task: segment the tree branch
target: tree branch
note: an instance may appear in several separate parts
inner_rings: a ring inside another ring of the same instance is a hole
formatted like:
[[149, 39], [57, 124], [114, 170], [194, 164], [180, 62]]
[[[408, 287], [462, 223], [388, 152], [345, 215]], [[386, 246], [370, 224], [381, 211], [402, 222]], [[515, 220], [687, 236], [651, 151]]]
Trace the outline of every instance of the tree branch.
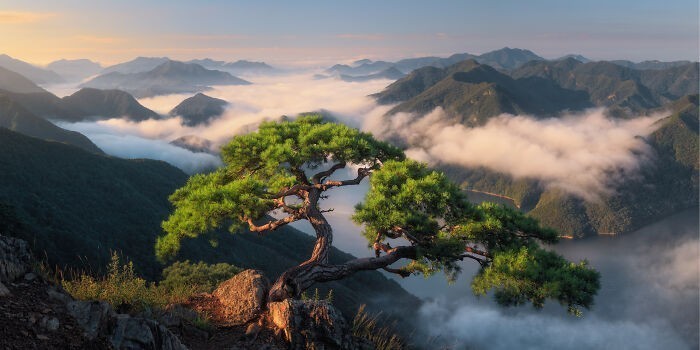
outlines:
[[327, 181], [324, 183], [320, 183], [312, 185], [314, 187], [324, 191], [334, 187], [338, 187], [352, 185], [356, 185], [360, 183], [364, 178], [371, 174], [371, 168], [359, 168], [357, 177], [354, 179], [345, 180], [341, 181]]
[[478, 248], [468, 246], [464, 248], [466, 252], [474, 254], [479, 255], [488, 259], [492, 258], [491, 257], [489, 253], [485, 251], [477, 249]]
[[460, 260], [466, 257], [466, 258], [470, 258], [478, 262], [482, 267], [489, 263], [489, 261], [485, 259], [474, 256], [470, 254], [464, 254], [460, 256]]
[[346, 166], [346, 162], [342, 162], [335, 164], [329, 169], [318, 173], [313, 176], [312, 179], [313, 184], [320, 184], [326, 178], [330, 176], [336, 171], [345, 167]]
[[248, 218], [247, 222], [249, 226], [249, 230], [252, 232], [262, 233], [266, 231], [273, 231], [281, 226], [297, 221], [303, 217], [299, 213], [295, 213], [297, 214], [290, 215], [282, 219], [270, 221], [263, 225], [259, 225], [259, 226], [254, 223], [252, 219]]
[[300, 184], [296, 184], [290, 188], [284, 189], [279, 192], [274, 194], [272, 193], [268, 193], [269, 199], [276, 199], [294, 195], [301, 197], [301, 191], [307, 191], [311, 189], [311, 187], [307, 185]]
[[384, 267], [383, 270], [388, 272], [391, 273], [396, 274], [402, 277], [403, 278], [409, 277], [411, 274], [411, 273], [405, 270], [401, 269], [396, 269], [388, 267]]
[[297, 179], [301, 184], [306, 185], [311, 185], [306, 175], [302, 170], [297, 167], [294, 167], [290, 166], [290, 171]]

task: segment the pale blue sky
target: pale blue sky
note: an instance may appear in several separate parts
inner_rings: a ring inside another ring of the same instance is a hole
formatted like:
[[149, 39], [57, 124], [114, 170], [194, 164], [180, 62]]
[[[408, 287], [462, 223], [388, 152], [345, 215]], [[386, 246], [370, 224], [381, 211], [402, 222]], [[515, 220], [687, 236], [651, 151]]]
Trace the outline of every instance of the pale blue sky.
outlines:
[[3, 0], [0, 6], [0, 45], [10, 55], [33, 61], [44, 62], [63, 57], [73, 58], [86, 57], [110, 63], [140, 55], [157, 56], [165, 55], [180, 59], [206, 57], [229, 60], [243, 58], [280, 62], [304, 61], [310, 64], [359, 58], [392, 59], [425, 55], [447, 55], [459, 52], [481, 53], [506, 46], [526, 48], [546, 57], [556, 57], [569, 53], [579, 53], [595, 59], [669, 60], [678, 59], [698, 60], [698, 0], [652, 1], [645, 0], [601, 1], [536, 0], [430, 1], [214, 1], [91, 1]]

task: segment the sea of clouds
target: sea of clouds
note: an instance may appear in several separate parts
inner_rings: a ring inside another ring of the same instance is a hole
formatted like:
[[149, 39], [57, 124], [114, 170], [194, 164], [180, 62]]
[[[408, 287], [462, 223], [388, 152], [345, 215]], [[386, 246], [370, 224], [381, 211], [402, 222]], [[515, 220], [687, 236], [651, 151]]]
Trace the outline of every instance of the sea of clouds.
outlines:
[[[653, 131], [659, 115], [623, 120], [608, 119], [600, 108], [551, 119], [539, 119], [534, 116], [501, 115], [479, 128], [468, 128], [450, 121], [439, 108], [426, 115], [401, 114], [385, 116], [391, 106], [378, 106], [369, 95], [380, 91], [392, 82], [385, 80], [350, 83], [332, 79], [314, 80], [310, 74], [281, 76], [252, 78], [254, 85], [217, 87], [205, 94], [229, 101], [231, 105], [220, 118], [205, 126], [185, 127], [177, 117], [137, 122], [115, 119], [95, 122], [61, 123], [62, 127], [84, 133], [108, 154], [126, 158], [150, 158], [163, 160], [191, 173], [221, 165], [221, 160], [215, 155], [191, 152], [167, 143], [181, 136], [192, 135], [209, 139], [217, 149], [233, 136], [255, 130], [260, 122], [312, 111], [326, 111], [342, 122], [369, 132], [382, 139], [399, 140], [406, 145], [408, 156], [432, 164], [449, 164], [468, 167], [484, 167], [514, 176], [538, 179], [548, 186], [555, 186], [592, 201], [596, 195], [614, 190], [614, 183], [634, 176], [639, 168], [655, 157], [642, 138]], [[468, 265], [455, 286], [449, 286], [439, 275], [427, 280], [415, 277], [400, 281], [404, 287], [429, 301], [420, 310], [419, 326], [429, 331], [426, 339], [440, 339], [459, 348], [469, 345], [475, 348], [503, 349], [522, 348], [682, 349], [697, 346], [697, 329], [698, 260], [697, 219], [689, 226], [695, 234], [677, 235], [637, 234], [626, 242], [586, 240], [556, 248], [571, 259], [589, 258], [592, 264], [603, 273], [603, 287], [596, 306], [580, 320], [567, 316], [558, 305], [535, 313], [530, 308], [504, 309], [497, 307], [487, 298], [477, 299], [471, 295], [468, 281], [476, 270], [476, 266]], [[327, 215], [336, 232], [334, 242], [339, 248], [360, 256], [369, 254], [366, 242], [357, 233], [360, 229], [349, 220], [354, 204], [362, 200], [367, 188], [365, 180], [361, 186], [335, 191], [322, 205], [336, 210]], [[180, 94], [141, 99], [142, 104], [164, 115], [191, 94]], [[355, 177], [351, 169], [344, 169], [336, 177]], [[675, 228], [667, 223], [659, 229], [665, 233]], [[311, 228], [301, 222], [296, 227], [309, 232]]]
[[[408, 156], [432, 164], [448, 164], [469, 167], [484, 167], [519, 178], [534, 178], [549, 186], [555, 186], [587, 199], [593, 199], [598, 194], [612, 191], [616, 182], [635, 176], [638, 168], [654, 156], [642, 137], [652, 132], [660, 115], [621, 120], [606, 118], [604, 109], [594, 109], [557, 118], [539, 119], [534, 116], [520, 116], [504, 115], [494, 118], [482, 127], [468, 128], [447, 118], [439, 108], [424, 116], [402, 113], [391, 116], [385, 115], [391, 106], [378, 106], [370, 96], [392, 83], [386, 79], [359, 83], [350, 83], [335, 79], [315, 79], [309, 74], [278, 76], [256, 76], [252, 85], [216, 87], [205, 94], [229, 101], [230, 105], [222, 116], [207, 125], [192, 127], [183, 126], [179, 117], [136, 122], [120, 119], [75, 124], [61, 123], [62, 127], [81, 132], [89, 137], [109, 154], [129, 158], [154, 158], [169, 162], [191, 173], [217, 164], [212, 156], [183, 151], [166, 143], [181, 136], [194, 135], [210, 140], [217, 149], [233, 136], [255, 130], [260, 122], [312, 111], [326, 111], [344, 123], [375, 134], [378, 138], [399, 140], [408, 145]], [[190, 94], [177, 94], [141, 99], [141, 103], [164, 116]]]

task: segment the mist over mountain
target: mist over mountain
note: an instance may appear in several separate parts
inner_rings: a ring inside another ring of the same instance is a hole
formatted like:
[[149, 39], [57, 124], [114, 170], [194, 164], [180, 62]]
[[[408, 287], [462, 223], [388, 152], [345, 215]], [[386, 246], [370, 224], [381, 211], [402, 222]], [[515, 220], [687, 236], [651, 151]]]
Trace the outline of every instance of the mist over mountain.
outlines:
[[0, 67], [0, 92], [23, 107], [34, 115], [45, 118], [72, 121], [79, 121], [87, 118], [98, 119], [107, 119], [117, 117], [125, 117], [131, 120], [141, 120], [160, 117], [156, 113], [142, 106], [132, 96], [125, 92], [116, 90], [101, 90], [89, 88], [82, 89], [62, 99], [38, 86], [26, 78], [18, 74]]
[[371, 128], [388, 139], [403, 143], [411, 157], [434, 163], [466, 189], [506, 196], [512, 199], [519, 208], [566, 235], [579, 237], [601, 233], [625, 233], [698, 203], [698, 108], [697, 95], [690, 95], [657, 110], [655, 116], [618, 120], [605, 116], [601, 110], [574, 117], [563, 117], [540, 120], [530, 117], [504, 115], [490, 119], [483, 127], [468, 127], [438, 111], [419, 117], [402, 114], [382, 117], [387, 124], [379, 129], [376, 124]]
[[17, 73], [27, 78], [37, 84], [52, 84], [64, 82], [64, 79], [55, 72], [50, 70], [44, 69], [17, 59], [15, 59], [3, 53], [0, 57], [0, 67]]
[[240, 60], [232, 62], [228, 62], [207, 58], [202, 59], [194, 59], [185, 62], [188, 63], [198, 64], [206, 68], [210, 69], [223, 70], [235, 74], [250, 75], [269, 74], [278, 72], [278, 70], [264, 62], [260, 62], [244, 60]]
[[468, 126], [476, 126], [485, 124], [489, 118], [505, 113], [512, 114], [528, 114], [544, 117], [552, 115], [566, 109], [579, 110], [593, 106], [588, 99], [586, 93], [564, 88], [549, 80], [536, 78], [515, 79], [487, 65], [480, 64], [474, 60], [467, 60], [439, 71], [432, 68], [425, 68], [414, 72], [410, 75], [390, 85], [382, 92], [373, 96], [379, 100], [387, 102], [408, 98], [390, 110], [387, 114], [393, 114], [403, 112], [421, 114], [426, 114], [438, 107], [442, 108], [448, 116], [456, 118], [461, 123]]
[[234, 62], [230, 62], [223, 65], [222, 68], [235, 74], [261, 74], [270, 73], [276, 71], [276, 69], [264, 62], [259, 62], [243, 60], [239, 60]]
[[454, 54], [446, 58], [442, 58], [433, 56], [403, 59], [395, 62], [363, 60], [356, 61], [351, 65], [337, 64], [325, 70], [326, 74], [340, 74], [352, 76], [358, 76], [375, 74], [393, 67], [404, 73], [409, 73], [417, 69], [425, 67], [431, 67], [444, 68], [466, 60], [474, 60], [501, 70], [508, 70], [516, 68], [525, 63], [535, 60], [543, 60], [545, 59], [528, 50], [507, 47], [502, 49], [492, 51], [479, 55], [475, 55], [467, 53]]
[[191, 64], [168, 60], [149, 71], [138, 73], [128, 73], [112, 72], [98, 76], [80, 86], [102, 89], [116, 89], [126, 91], [138, 98], [169, 94], [197, 92], [208, 90], [210, 85], [243, 85], [251, 83], [225, 72], [214, 70], [209, 70], [197, 64]]
[[5, 128], [22, 134], [40, 139], [68, 144], [74, 147], [81, 148], [93, 153], [103, 153], [100, 149], [85, 136], [77, 132], [63, 129], [40, 117], [33, 114], [10, 97], [0, 92], [0, 129]]
[[65, 81], [72, 82], [78, 82], [101, 72], [103, 68], [99, 63], [86, 59], [77, 59], [73, 60], [61, 59], [48, 64], [47, 68], [59, 74]]
[[194, 135], [185, 135], [174, 140], [170, 142], [170, 144], [189, 150], [196, 153], [214, 153], [212, 149], [213, 145], [211, 141]]
[[381, 79], [396, 80], [401, 78], [406, 75], [400, 71], [395, 67], [392, 66], [384, 70], [377, 73], [361, 76], [353, 76], [341, 74], [339, 77], [342, 80], [348, 82], [362, 82], [370, 80]]
[[0, 89], [11, 92], [20, 93], [43, 93], [47, 91], [40, 87], [30, 80], [20, 74], [6, 68], [0, 67]]
[[91, 119], [95, 120], [100, 119], [123, 118], [134, 121], [140, 121], [148, 119], [157, 119], [161, 117], [158, 114], [143, 106], [129, 94], [123, 91], [117, 90], [102, 90], [91, 88], [83, 88], [69, 96], [63, 97], [63, 107], [68, 109], [72, 112], [69, 117], [60, 118], [67, 121], [79, 121], [87, 119]]
[[207, 124], [213, 119], [222, 115], [225, 109], [229, 104], [227, 101], [211, 97], [201, 93], [197, 93], [197, 94], [184, 100], [169, 112], [169, 115], [174, 116], [178, 116], [182, 118], [183, 124], [191, 127], [203, 124]]
[[[0, 93], [0, 122], [20, 126], [16, 132], [33, 133], [33, 123], [45, 128], [59, 126], [88, 136], [93, 147], [103, 149], [110, 157], [90, 155], [75, 147], [0, 131], [0, 143], [14, 155], [0, 155], [9, 172], [0, 175], [0, 222], [20, 222], [24, 228], [10, 233], [44, 245], [33, 248], [46, 251], [51, 261], [76, 267], [81, 263], [74, 253], [78, 249], [99, 267], [106, 263], [110, 249], [126, 252], [142, 274], [155, 279], [161, 269], [152, 255], [153, 239], [171, 208], [166, 197], [186, 181], [186, 175], [211, 170], [222, 163], [214, 151], [233, 136], [255, 130], [260, 122], [309, 111], [322, 111], [327, 118], [363, 129], [406, 149], [408, 155], [443, 170], [471, 194], [502, 199], [568, 236], [582, 237], [605, 233], [625, 233], [698, 203], [698, 96], [687, 92], [697, 89], [697, 64], [673, 65], [669, 68], [642, 70], [608, 62], [584, 62], [582, 57], [569, 57], [556, 61], [539, 60], [519, 63], [531, 57], [525, 50], [503, 51], [487, 57], [499, 63], [492, 66], [474, 58], [443, 67], [434, 62], [448, 58], [427, 57], [390, 62], [363, 59], [353, 62], [347, 72], [370, 71], [382, 66], [397, 77], [383, 76], [379, 72], [312, 81], [309, 73], [256, 76], [255, 85], [214, 86], [207, 94], [176, 91], [137, 100], [126, 91], [85, 88], [61, 99], [17, 74], [0, 70], [0, 87], [19, 90]], [[429, 323], [431, 334], [455, 336], [457, 344], [489, 345], [489, 336], [498, 339], [493, 347], [506, 349], [537, 340], [536, 332], [548, 335], [544, 346], [564, 347], [570, 338], [594, 347], [604, 344], [632, 344], [649, 347], [693, 343], [692, 330], [675, 331], [666, 318], [673, 320], [672, 326], [698, 324], [690, 317], [663, 317], [658, 328], [646, 318], [616, 315], [618, 302], [599, 305], [611, 309], [578, 323], [553, 317], [548, 313], [494, 310], [492, 305], [444, 304], [440, 300], [429, 303], [415, 320]], [[220, 246], [213, 250], [205, 239], [186, 242], [181, 258], [214, 262], [226, 261], [245, 267], [261, 268], [272, 277], [304, 258], [314, 239], [292, 228], [266, 237], [212, 233]], [[339, 306], [350, 315], [360, 303], [369, 302], [375, 310], [394, 308], [417, 311], [419, 301], [379, 274], [363, 274], [353, 281], [320, 285], [321, 295], [333, 288]], [[145, 72], [126, 74], [133, 81], [170, 81], [205, 89], [216, 84], [194, 83], [201, 69], [223, 66], [226, 62], [204, 59], [190, 62], [193, 72], [175, 73], [184, 63], [163, 62]], [[357, 243], [356, 225], [335, 226], [335, 243], [359, 254], [367, 253], [366, 242]], [[362, 190], [323, 204], [336, 210], [334, 219], [352, 212], [352, 200], [362, 198]], [[641, 283], [607, 288], [628, 296]], [[580, 325], [595, 337], [569, 334]], [[422, 66], [404, 77], [403, 67]], [[112, 204], [99, 200], [115, 192]], [[640, 306], [640, 312], [656, 312], [657, 308]], [[481, 332], [458, 331], [463, 324]], [[591, 237], [566, 243], [585, 244]], [[670, 271], [663, 267], [653, 273], [663, 275]], [[476, 318], [469, 323], [463, 315], [470, 313]], [[671, 253], [660, 256], [666, 266]], [[398, 302], [380, 292], [387, 289]], [[669, 310], [682, 310], [669, 301]]]
[[534, 77], [549, 79], [564, 88], [588, 92], [591, 103], [598, 106], [614, 107], [638, 112], [657, 107], [686, 95], [696, 93], [698, 89], [699, 70], [697, 62], [663, 69], [639, 70], [625, 67], [608, 62], [591, 62], [583, 64], [573, 59], [568, 59], [560, 61], [529, 62], [511, 73], [515, 79]]
[[[46, 252], [50, 264], [81, 269], [87, 260], [93, 269], [104, 270], [113, 251], [123, 252], [132, 260], [138, 273], [150, 280], [158, 278], [163, 267], [156, 259], [154, 251], [155, 239], [161, 231], [160, 224], [171, 212], [168, 196], [187, 181], [187, 174], [164, 162], [145, 159], [128, 160], [85, 152], [75, 147], [43, 141], [0, 128], [0, 147], [9, 152], [0, 152], [0, 162], [4, 167], [0, 175], [0, 223], [13, 228], [9, 234], [27, 240], [36, 253]], [[245, 232], [233, 235], [225, 231], [212, 232], [219, 244], [214, 249], [206, 238], [190, 240], [184, 243], [180, 258], [213, 263], [227, 262], [246, 268], [260, 269], [273, 280], [286, 269], [304, 259], [315, 242], [312, 237], [291, 227], [284, 227], [264, 237]], [[347, 279], [318, 286], [321, 294], [326, 296], [330, 289], [334, 290], [334, 303], [348, 317], [352, 317], [361, 303], [367, 303], [373, 310], [391, 313], [403, 309], [413, 312], [420, 301], [377, 271], [359, 273]], [[335, 264], [351, 259], [350, 255], [333, 247], [330, 262]], [[384, 307], [382, 301], [391, 295], [391, 307]]]
[[361, 76], [374, 74], [394, 67], [394, 64], [390, 62], [382, 61], [359, 60], [352, 66], [341, 64], [337, 64], [325, 70], [325, 73], [333, 75], [334, 74], [352, 76]]
[[572, 58], [557, 61], [532, 61], [515, 70], [509, 75], [472, 60], [461, 62], [441, 70], [430, 67], [422, 68], [413, 72], [406, 77], [390, 85], [384, 91], [373, 95], [382, 104], [399, 103], [388, 114], [405, 112], [425, 114], [440, 106], [449, 116], [458, 118], [467, 126], [483, 125], [489, 118], [505, 113], [545, 116], [565, 110], [578, 110], [594, 106], [602, 106], [614, 109], [612, 113], [623, 114], [627, 112], [639, 113], [662, 105], [698, 90], [698, 64], [694, 63], [662, 70], [636, 70], [605, 62], [582, 63]]
[[223, 61], [215, 60], [209, 58], [206, 58], [202, 59], [195, 59], [184, 62], [186, 63], [197, 64], [202, 66], [208, 69], [221, 69], [227, 62]]

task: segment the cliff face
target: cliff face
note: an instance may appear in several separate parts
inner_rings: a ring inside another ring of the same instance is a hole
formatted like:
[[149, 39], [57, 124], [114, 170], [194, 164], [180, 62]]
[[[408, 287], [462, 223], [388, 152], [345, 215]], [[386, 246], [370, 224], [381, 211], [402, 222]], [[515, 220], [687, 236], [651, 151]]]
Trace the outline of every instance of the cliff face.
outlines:
[[[158, 349], [169, 350], [233, 348], [238, 349], [349, 349], [358, 350], [375, 348], [371, 342], [353, 336], [350, 324], [338, 309], [326, 300], [289, 300], [269, 304], [265, 301], [270, 285], [260, 271], [246, 270], [222, 283], [213, 293], [195, 295], [182, 305], [170, 305], [164, 310], [149, 310], [136, 315], [120, 314], [105, 301], [76, 301], [60, 287], [33, 269], [37, 262], [32, 257], [26, 241], [0, 235], [0, 338], [9, 348], [114, 349]], [[209, 321], [205, 330], [195, 324], [205, 316]]]
[[187, 349], [173, 333], [164, 326], [153, 320], [116, 313], [107, 303], [98, 301], [76, 301], [60, 287], [45, 279], [32, 268], [38, 263], [31, 256], [26, 241], [0, 235], [0, 337], [6, 347], [21, 349], [29, 348], [76, 349], [148, 349], [181, 350]]

